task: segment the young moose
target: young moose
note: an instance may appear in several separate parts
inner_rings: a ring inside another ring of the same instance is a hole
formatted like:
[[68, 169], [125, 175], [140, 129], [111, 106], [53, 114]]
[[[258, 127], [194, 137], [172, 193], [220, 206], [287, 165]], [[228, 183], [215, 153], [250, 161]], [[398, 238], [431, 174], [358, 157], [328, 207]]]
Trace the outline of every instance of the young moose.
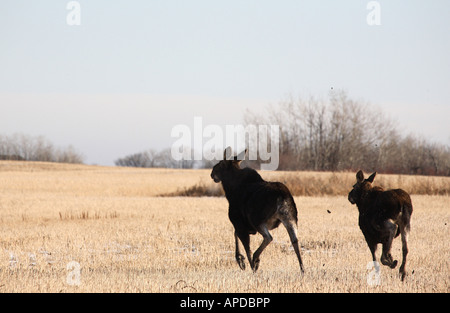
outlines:
[[[224, 152], [224, 159], [214, 166], [210, 177], [217, 183], [221, 182], [227, 199], [229, 203], [229, 218], [233, 225], [235, 230], [236, 260], [241, 269], [245, 269], [245, 259], [239, 250], [238, 237], [243, 245], [252, 270], [256, 272], [259, 266], [260, 260], [260, 255], [273, 239], [269, 231], [277, 227], [281, 221], [287, 230], [292, 244], [298, 259], [302, 274], [304, 271], [300, 254], [296, 232], [297, 224], [297, 209], [293, 198], [289, 190], [284, 184], [277, 182], [266, 182], [262, 178], [255, 170], [248, 168], [240, 169], [240, 160], [236, 157], [231, 160], [226, 160], [227, 148]], [[258, 231], [263, 237], [263, 241], [252, 257], [250, 247], [250, 234], [256, 234]]]
[[401, 189], [397, 189], [384, 191], [381, 187], [376, 186], [372, 188], [372, 183], [375, 177], [376, 172], [365, 179], [361, 169], [356, 175], [357, 181], [348, 195], [349, 202], [357, 205], [359, 212], [359, 224], [372, 255], [373, 261], [376, 261], [375, 253], [378, 243], [383, 244], [381, 263], [395, 269], [398, 262], [392, 258], [390, 251], [393, 239], [401, 233], [403, 259], [399, 270], [402, 282], [406, 275], [405, 267], [408, 250], [407, 245], [407, 236], [410, 229], [410, 219], [413, 209], [410, 197], [408, 193]]

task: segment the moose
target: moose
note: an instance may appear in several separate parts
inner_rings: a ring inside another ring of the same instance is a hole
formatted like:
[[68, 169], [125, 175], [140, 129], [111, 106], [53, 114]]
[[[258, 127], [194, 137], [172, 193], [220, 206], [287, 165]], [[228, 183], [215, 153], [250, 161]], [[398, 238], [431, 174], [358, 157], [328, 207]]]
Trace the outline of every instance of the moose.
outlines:
[[[235, 245], [235, 258], [240, 268], [245, 271], [245, 258], [240, 252], [238, 239], [242, 242], [251, 268], [255, 272], [259, 269], [260, 255], [273, 239], [269, 231], [278, 227], [281, 222], [287, 230], [293, 247], [299, 262], [301, 273], [305, 273], [300, 253], [297, 236], [297, 208], [289, 189], [282, 183], [265, 181], [256, 170], [249, 168], [241, 168], [240, 164], [243, 158], [236, 156], [227, 159], [227, 148], [224, 152], [223, 159], [212, 168], [211, 177], [215, 183], [221, 182], [227, 199], [229, 203], [229, 218], [234, 227]], [[250, 235], [261, 233], [263, 241], [252, 257], [250, 247]], [[243, 156], [247, 154], [246, 148]]]
[[356, 204], [359, 212], [359, 226], [364, 236], [372, 255], [373, 262], [377, 261], [375, 254], [378, 243], [382, 243], [382, 247], [381, 263], [393, 269], [397, 266], [397, 260], [393, 260], [392, 256], [390, 252], [393, 239], [401, 233], [403, 259], [399, 271], [402, 282], [406, 275], [405, 267], [406, 265], [406, 257], [408, 253], [407, 240], [410, 229], [410, 220], [413, 209], [411, 199], [408, 193], [401, 189], [385, 190], [381, 187], [372, 185], [376, 172], [372, 173], [366, 180], [363, 173], [360, 169], [356, 175], [357, 181], [348, 195], [348, 199], [351, 204]]

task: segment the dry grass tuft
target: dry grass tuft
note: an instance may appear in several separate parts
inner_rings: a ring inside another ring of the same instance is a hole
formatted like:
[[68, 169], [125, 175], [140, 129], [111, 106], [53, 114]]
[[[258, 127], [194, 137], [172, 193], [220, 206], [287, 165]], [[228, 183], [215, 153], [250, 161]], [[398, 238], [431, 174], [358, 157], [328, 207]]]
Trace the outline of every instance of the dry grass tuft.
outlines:
[[119, 214], [115, 211], [111, 212], [96, 212], [82, 211], [77, 213], [75, 212], [70, 211], [68, 212], [58, 212], [59, 214], [60, 220], [74, 220], [79, 219], [83, 220], [92, 219], [100, 219], [104, 218], [107, 219], [118, 218]]
[[211, 184], [205, 184], [204, 182], [200, 182], [192, 186], [177, 189], [177, 191], [165, 194], [161, 194], [160, 196], [165, 197], [173, 197], [177, 196], [188, 197], [200, 197], [204, 196], [211, 197], [219, 197], [224, 196], [224, 192], [220, 184], [213, 185]]
[[[339, 173], [329, 172], [260, 172], [265, 180], [284, 182], [294, 196], [346, 196], [356, 181], [355, 177], [355, 173], [343, 172]], [[411, 194], [424, 195], [450, 195], [450, 177], [411, 176], [407, 175], [388, 175], [378, 174], [374, 184], [382, 187], [388, 189], [402, 188]], [[203, 178], [199, 183], [198, 181], [193, 185], [179, 187], [176, 191], [159, 195], [162, 196], [186, 196], [190, 197], [207, 196], [214, 196], [219, 197], [224, 195], [221, 185], [209, 181], [205, 183]], [[208, 170], [202, 170], [203, 173]]]

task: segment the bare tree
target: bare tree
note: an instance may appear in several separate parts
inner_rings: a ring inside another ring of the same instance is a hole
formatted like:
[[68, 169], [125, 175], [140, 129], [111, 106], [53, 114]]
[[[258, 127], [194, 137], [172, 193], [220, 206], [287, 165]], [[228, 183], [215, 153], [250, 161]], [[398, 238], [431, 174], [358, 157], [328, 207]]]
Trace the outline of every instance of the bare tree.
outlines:
[[393, 120], [388, 117], [377, 107], [360, 100], [350, 99], [344, 91], [333, 91], [327, 100], [312, 98], [306, 101], [302, 99], [295, 99], [291, 96], [276, 106], [269, 107], [266, 114], [256, 114], [250, 111], [246, 112], [244, 120], [247, 124], [276, 124], [280, 126], [280, 170], [329, 170], [333, 171], [362, 169], [368, 171], [373, 171], [412, 174], [450, 175], [450, 147], [441, 144], [431, 143], [427, 139], [400, 134]]
[[180, 160], [176, 160], [172, 157], [171, 153], [171, 149], [164, 149], [158, 153], [156, 150], [151, 149], [146, 151], [129, 155], [118, 159], [114, 162], [116, 166], [136, 167], [150, 168], [154, 167], [169, 168], [208, 168], [213, 166], [215, 162], [212, 162], [201, 160], [184, 159]]
[[9, 136], [5, 135], [0, 135], [0, 159], [15, 160], [39, 161], [46, 162], [75, 163], [83, 163], [83, 156], [74, 149], [73, 145], [65, 148], [55, 148], [53, 144], [44, 137], [42, 136], [35, 137], [22, 134], [14, 134]]
[[115, 163], [117, 166], [136, 167], [142, 167], [146, 168], [149, 167], [153, 167], [155, 166], [157, 154], [154, 150], [149, 150], [143, 152], [132, 154], [116, 160]]

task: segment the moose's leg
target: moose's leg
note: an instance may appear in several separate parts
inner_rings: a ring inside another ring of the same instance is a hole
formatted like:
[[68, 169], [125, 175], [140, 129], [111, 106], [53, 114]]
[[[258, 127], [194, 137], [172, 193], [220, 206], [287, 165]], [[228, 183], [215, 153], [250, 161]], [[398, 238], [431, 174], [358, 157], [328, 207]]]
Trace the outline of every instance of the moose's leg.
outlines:
[[249, 233], [244, 231], [240, 232], [235, 231], [236, 249], [236, 259], [241, 269], [245, 269], [244, 257], [243, 256], [239, 251], [239, 247], [237, 239], [238, 238], [240, 239], [243, 245], [247, 255], [250, 264], [253, 269], [252, 256], [251, 257], [250, 243], [250, 237]]
[[304, 269], [302, 261], [298, 244], [297, 233], [296, 228], [297, 228], [293, 221], [283, 220], [283, 224], [287, 230], [293, 247], [298, 259], [298, 260], [302, 274], [304, 273]]
[[378, 242], [373, 238], [366, 233], [363, 232], [364, 237], [369, 248], [371, 253], [373, 262], [376, 262], [376, 253]]
[[403, 257], [399, 272], [401, 276], [401, 280], [403, 281], [406, 275], [405, 267], [406, 265], [406, 257], [408, 253], [407, 241], [408, 233], [404, 226], [403, 228], [402, 226], [401, 233], [402, 247], [402, 251]]
[[235, 248], [236, 246], [235, 254], [236, 260], [239, 266], [242, 270], [245, 270], [245, 257], [240, 253], [239, 244], [238, 236], [237, 236], [236, 232], [234, 233], [235, 237]]
[[259, 258], [260, 255], [267, 246], [273, 239], [270, 233], [269, 232], [267, 225], [264, 223], [257, 227], [258, 232], [263, 236], [263, 241], [260, 246], [255, 252], [253, 255], [253, 262], [251, 262], [253, 271], [256, 272], [259, 266], [260, 259]]
[[388, 266], [392, 269], [396, 267], [397, 263], [398, 263], [397, 260], [393, 260], [391, 253], [390, 253], [392, 242], [395, 236], [397, 231], [398, 225], [393, 222], [391, 219], [385, 221], [383, 225], [384, 227], [384, 236], [385, 238], [383, 242], [383, 247], [381, 259], [381, 263]]
[[376, 262], [376, 255], [377, 243], [367, 242], [372, 255], [373, 262]]

